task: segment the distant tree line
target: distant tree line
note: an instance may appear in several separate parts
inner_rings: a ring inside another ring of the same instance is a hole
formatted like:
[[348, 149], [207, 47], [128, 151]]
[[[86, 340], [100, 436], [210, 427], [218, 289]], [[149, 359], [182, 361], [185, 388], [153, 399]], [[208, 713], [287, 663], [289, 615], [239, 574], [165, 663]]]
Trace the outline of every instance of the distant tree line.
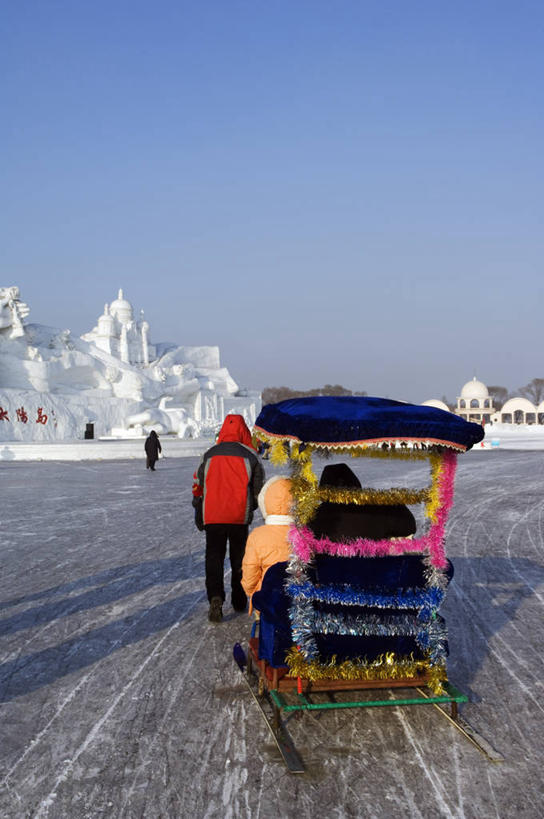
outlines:
[[337, 384], [337, 385], [326, 384], [322, 387], [308, 390], [298, 390], [283, 386], [277, 387], [265, 387], [262, 393], [262, 405], [275, 403], [284, 400], [302, 397], [319, 396], [344, 396], [355, 395], [362, 396], [367, 395], [366, 391], [353, 391]]
[[544, 378], [533, 378], [529, 383], [524, 386], [518, 388], [516, 392], [511, 392], [506, 388], [502, 386], [494, 385], [488, 387], [489, 396], [492, 397], [496, 409], [501, 409], [508, 399], [520, 395], [528, 399], [537, 406], [544, 398]]
[[535, 378], [523, 387], [519, 388], [521, 395], [527, 398], [537, 405], [544, 399], [544, 378]]
[[[288, 399], [312, 396], [331, 396], [354, 395], [364, 396], [368, 394], [365, 390], [353, 391], [340, 385], [327, 384], [322, 387], [308, 390], [297, 390], [285, 386], [264, 388], [262, 395], [262, 406]], [[496, 410], [500, 410], [509, 398], [519, 395], [527, 398], [537, 406], [544, 400], [544, 378], [533, 378], [529, 383], [514, 392], [510, 392], [506, 387], [498, 385], [488, 386], [488, 391]], [[453, 410], [454, 406], [443, 395], [442, 400]]]

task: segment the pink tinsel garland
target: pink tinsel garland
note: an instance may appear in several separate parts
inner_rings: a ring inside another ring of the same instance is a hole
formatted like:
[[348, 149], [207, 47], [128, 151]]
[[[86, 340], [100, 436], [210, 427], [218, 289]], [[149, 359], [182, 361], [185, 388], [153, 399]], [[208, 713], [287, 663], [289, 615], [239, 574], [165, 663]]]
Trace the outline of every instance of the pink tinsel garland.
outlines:
[[314, 554], [321, 553], [337, 556], [352, 557], [374, 557], [390, 555], [399, 555], [412, 552], [429, 554], [431, 563], [434, 567], [442, 569], [447, 566], [444, 545], [445, 526], [453, 501], [456, 464], [456, 453], [448, 451], [443, 454], [442, 468], [438, 480], [438, 494], [439, 502], [435, 520], [427, 535], [414, 539], [406, 538], [375, 540], [360, 538], [345, 542], [336, 542], [326, 538], [317, 539], [308, 527], [297, 528], [293, 526], [289, 531], [289, 540], [297, 557], [304, 562], [309, 562]]

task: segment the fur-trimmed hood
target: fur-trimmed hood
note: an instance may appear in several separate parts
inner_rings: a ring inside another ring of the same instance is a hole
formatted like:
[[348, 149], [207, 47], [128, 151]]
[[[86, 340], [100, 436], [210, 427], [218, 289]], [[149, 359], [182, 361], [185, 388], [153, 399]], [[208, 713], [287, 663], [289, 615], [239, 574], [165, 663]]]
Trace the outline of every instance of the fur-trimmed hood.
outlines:
[[286, 525], [294, 522], [291, 513], [293, 501], [291, 490], [291, 479], [285, 476], [277, 475], [267, 480], [258, 496], [258, 505], [266, 525]]

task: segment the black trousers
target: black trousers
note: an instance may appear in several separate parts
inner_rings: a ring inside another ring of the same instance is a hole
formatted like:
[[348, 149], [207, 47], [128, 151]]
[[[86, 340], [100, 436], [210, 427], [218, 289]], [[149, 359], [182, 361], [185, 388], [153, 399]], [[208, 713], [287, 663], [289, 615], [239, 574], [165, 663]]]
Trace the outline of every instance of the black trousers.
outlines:
[[220, 597], [224, 602], [225, 598], [224, 581], [224, 563], [226, 554], [227, 540], [229, 544], [229, 555], [231, 566], [231, 600], [233, 607], [237, 610], [244, 610], [247, 603], [247, 597], [241, 585], [242, 569], [242, 564], [248, 532], [248, 526], [236, 524], [209, 524], [205, 526], [206, 538], [206, 554], [205, 563], [207, 596], [209, 601], [214, 597]]

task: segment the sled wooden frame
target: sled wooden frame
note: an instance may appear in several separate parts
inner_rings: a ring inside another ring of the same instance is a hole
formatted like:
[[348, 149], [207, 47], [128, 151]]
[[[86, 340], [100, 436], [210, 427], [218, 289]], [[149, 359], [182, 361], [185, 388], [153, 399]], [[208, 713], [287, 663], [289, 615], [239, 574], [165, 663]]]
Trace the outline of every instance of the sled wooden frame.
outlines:
[[[402, 699], [398, 698], [393, 699], [359, 700], [351, 702], [338, 702], [331, 696], [331, 701], [324, 703], [315, 703], [308, 699], [313, 694], [321, 693], [332, 695], [337, 692], [356, 691], [369, 691], [413, 688], [420, 691], [426, 687], [428, 681], [426, 673], [419, 673], [416, 677], [392, 680], [324, 679], [313, 681], [292, 676], [284, 673], [280, 675], [280, 669], [272, 667], [264, 660], [258, 658], [258, 638], [252, 637], [249, 642], [248, 674], [256, 667], [259, 679], [259, 689], [261, 693], [265, 689], [269, 694], [276, 710], [286, 713], [300, 711], [341, 709], [349, 708], [403, 705], [422, 705], [451, 703], [452, 717], [456, 718], [458, 711], [457, 704], [468, 702], [468, 698], [460, 692], [449, 682], [444, 684], [445, 695], [436, 695], [431, 692], [415, 698]], [[287, 701], [284, 695], [288, 692], [297, 694], [297, 700], [294, 704]]]
[[[502, 762], [504, 758], [459, 714], [458, 705], [468, 702], [468, 697], [461, 692], [450, 682], [444, 683], [444, 694], [436, 695], [426, 687], [427, 679], [424, 673], [412, 678], [391, 680], [344, 680], [324, 679], [313, 681], [279, 673], [284, 669], [274, 668], [258, 657], [258, 638], [252, 637], [249, 641], [247, 673], [249, 679], [256, 673], [258, 680], [258, 695], [266, 697], [272, 710], [272, 719], [268, 726], [273, 733], [277, 733], [277, 739], [288, 742], [292, 750], [296, 753], [292, 740], [287, 732], [286, 723], [290, 717], [308, 712], [378, 707], [394, 707], [432, 705], [445, 718], [491, 762]], [[391, 691], [395, 689], [414, 689], [420, 695], [416, 697], [391, 697], [387, 699], [372, 699], [341, 701], [335, 699], [335, 693], [350, 691]], [[282, 752], [286, 764], [293, 773], [303, 773], [303, 764], [291, 769], [287, 756]], [[312, 694], [323, 694], [327, 696], [327, 702], [315, 702]], [[443, 709], [444, 704], [451, 707], [450, 714]], [[295, 701], [288, 700], [286, 695], [295, 695]], [[281, 715], [288, 715], [285, 721]]]

